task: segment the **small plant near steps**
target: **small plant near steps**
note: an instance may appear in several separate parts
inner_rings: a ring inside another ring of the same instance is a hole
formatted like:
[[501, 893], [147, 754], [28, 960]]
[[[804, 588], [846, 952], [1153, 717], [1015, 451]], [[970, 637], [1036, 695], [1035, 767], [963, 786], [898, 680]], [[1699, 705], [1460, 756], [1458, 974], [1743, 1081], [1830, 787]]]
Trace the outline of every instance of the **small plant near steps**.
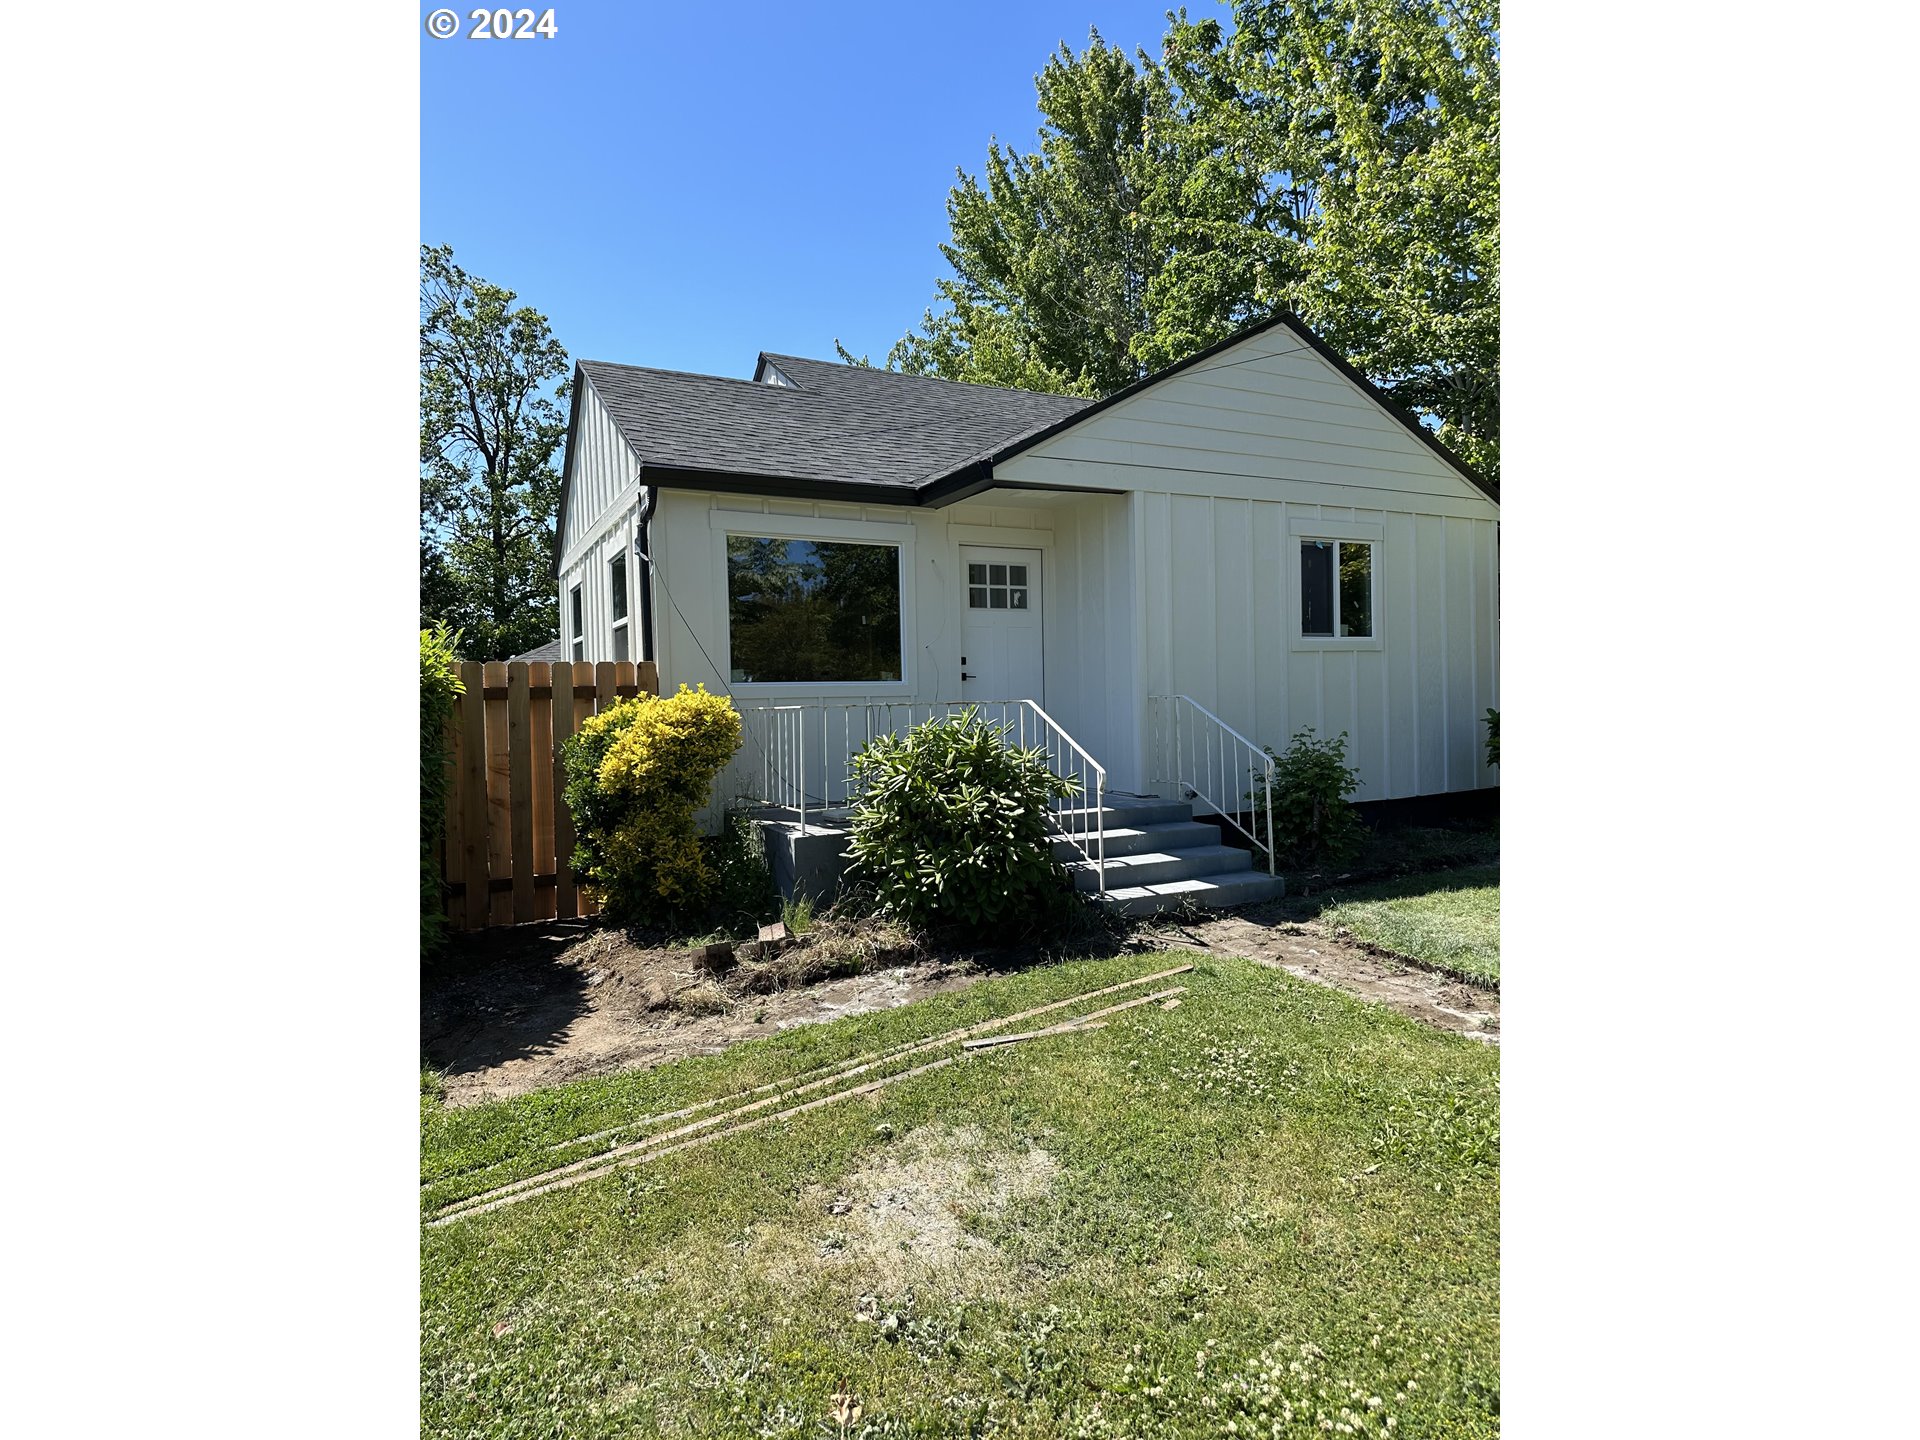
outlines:
[[[1243, 905], [1280, 897], [1284, 892], [1284, 880], [1254, 866], [1255, 856], [1248, 850], [1224, 844], [1219, 824], [1194, 820], [1190, 802], [1109, 795], [1103, 816], [1106, 887], [1098, 900], [1126, 915], [1158, 914], [1188, 905], [1218, 908]], [[1093, 864], [1080, 858], [1073, 842], [1063, 837], [1053, 840], [1054, 857], [1064, 864], [1077, 890], [1099, 892], [1099, 873]]]

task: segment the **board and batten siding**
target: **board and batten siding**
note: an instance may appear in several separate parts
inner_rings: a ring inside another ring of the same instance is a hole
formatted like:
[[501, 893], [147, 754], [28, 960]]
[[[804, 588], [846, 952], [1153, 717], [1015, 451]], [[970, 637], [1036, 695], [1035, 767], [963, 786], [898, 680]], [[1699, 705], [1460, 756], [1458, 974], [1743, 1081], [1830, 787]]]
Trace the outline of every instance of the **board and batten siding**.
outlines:
[[1109, 771], [1109, 784], [1129, 790], [1144, 788], [1132, 760], [1139, 745], [1138, 669], [1134, 639], [1136, 587], [1133, 580], [1132, 514], [1128, 496], [1084, 496], [1045, 511], [1053, 530], [1045, 640], [1045, 705], [1052, 717]]
[[[1251, 738], [1280, 751], [1297, 730], [1347, 735], [1363, 801], [1465, 790], [1498, 783], [1483, 757], [1483, 712], [1498, 707], [1498, 506], [1296, 336], [1276, 328], [1153, 386], [996, 468], [996, 478], [1024, 483], [1107, 487], [1129, 491], [1127, 524], [1104, 532], [1104, 552], [1122, 532], [1131, 547], [1130, 565], [1102, 558], [1101, 572], [1132, 577], [1131, 622], [1111, 603], [1076, 668], [1089, 671], [1091, 643], [1101, 645], [1105, 673], [1130, 677], [1133, 713], [1109, 716], [1104, 733], [1121, 773], [1145, 774], [1145, 697], [1184, 693]], [[1323, 527], [1330, 535], [1376, 533], [1376, 645], [1299, 644], [1298, 581], [1288, 561], [1302, 534]], [[1073, 681], [1077, 694], [1098, 695], [1091, 672]], [[1112, 646], [1131, 645], [1130, 665]]]
[[579, 376], [579, 416], [571, 452], [566, 457], [567, 493], [566, 533], [560, 538], [563, 558], [601, 529], [615, 507], [629, 508], [637, 496], [639, 462], [586, 376]]
[[[572, 659], [570, 590], [578, 584], [582, 592], [586, 661], [614, 660], [610, 562], [631, 540], [641, 492], [636, 478], [639, 462], [583, 374], [580, 378], [579, 417], [573, 448], [566, 461], [568, 503], [561, 545], [559, 620], [563, 657]], [[641, 658], [638, 625], [638, 556], [629, 556], [628, 591], [630, 638], [629, 660]]]

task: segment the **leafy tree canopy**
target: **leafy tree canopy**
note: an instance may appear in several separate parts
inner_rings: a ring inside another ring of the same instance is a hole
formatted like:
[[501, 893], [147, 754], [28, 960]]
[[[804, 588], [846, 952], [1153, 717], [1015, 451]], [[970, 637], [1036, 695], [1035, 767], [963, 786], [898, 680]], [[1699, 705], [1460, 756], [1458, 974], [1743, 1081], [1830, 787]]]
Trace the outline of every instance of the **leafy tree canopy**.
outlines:
[[1025, 155], [991, 144], [983, 180], [963, 173], [948, 199], [952, 277], [938, 281], [939, 305], [888, 354], [890, 367], [956, 379], [1086, 395], [1107, 394], [1285, 307], [1292, 310], [1398, 402], [1426, 419], [1463, 459], [1498, 476], [1498, 12], [1495, 0], [1236, 0], [1232, 28], [1174, 15], [1158, 62], [1141, 53], [1131, 60], [1095, 35], [1081, 54], [1062, 48], [1038, 77], [1039, 150]]
[[553, 566], [561, 479], [555, 462], [565, 437], [567, 418], [557, 401], [568, 395], [570, 363], [543, 314], [516, 301], [515, 293], [470, 275], [454, 262], [451, 246], [422, 247], [420, 297], [420, 456], [422, 497], [421, 576], [422, 626], [443, 622], [462, 631], [469, 659], [501, 659], [555, 638], [558, 622]]

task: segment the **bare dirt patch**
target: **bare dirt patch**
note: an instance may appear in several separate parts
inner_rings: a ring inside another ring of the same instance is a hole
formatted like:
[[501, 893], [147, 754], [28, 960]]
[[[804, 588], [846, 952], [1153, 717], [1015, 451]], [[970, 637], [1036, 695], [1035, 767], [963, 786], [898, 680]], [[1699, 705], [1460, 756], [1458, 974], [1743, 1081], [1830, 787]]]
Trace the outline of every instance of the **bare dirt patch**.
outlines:
[[834, 1184], [807, 1186], [799, 1195], [794, 1216], [770, 1234], [756, 1237], [751, 1248], [755, 1269], [785, 1288], [819, 1278], [855, 1298], [854, 1319], [883, 1322], [883, 1298], [936, 1290], [950, 1298], [976, 1298], [1001, 1291], [1016, 1281], [1015, 1269], [996, 1245], [972, 1227], [1003, 1215], [1011, 1204], [1047, 1193], [1060, 1171], [1056, 1158], [1040, 1147], [1013, 1148], [974, 1126], [922, 1126], [895, 1140]]
[[[828, 916], [792, 946], [764, 958], [747, 957], [715, 973], [703, 964], [700, 946], [645, 947], [616, 928], [584, 921], [512, 927], [459, 938], [453, 959], [424, 973], [422, 981], [422, 1052], [426, 1063], [443, 1074], [447, 1105], [472, 1105], [591, 1075], [648, 1067], [799, 1026], [906, 1004], [1039, 959], [1033, 948], [964, 952], [927, 950], [893, 927], [875, 921], [843, 922]], [[1384, 1004], [1431, 1026], [1498, 1044], [1499, 993], [1433, 972], [1288, 912], [1284, 901], [1228, 913], [1143, 921], [1129, 933], [1095, 937], [1073, 947], [1077, 954], [1188, 947], [1241, 957]]]
[[1234, 955], [1383, 1004], [1430, 1026], [1499, 1045], [1500, 1001], [1498, 991], [1465, 983], [1308, 921], [1290, 918], [1277, 906], [1253, 906], [1237, 912], [1190, 919], [1173, 926], [1163, 920], [1151, 929], [1163, 943]]
[[1060, 1169], [1052, 1154], [1034, 1146], [1018, 1152], [996, 1146], [975, 1126], [917, 1128], [861, 1169], [848, 1174], [837, 1188], [813, 1186], [802, 1193], [802, 1203], [822, 1217], [813, 1236], [820, 1255], [854, 1262], [871, 1271], [881, 1289], [897, 1289], [920, 1272], [965, 1261], [972, 1269], [994, 1251], [994, 1246], [965, 1228], [969, 1218], [999, 1216], [1011, 1202], [1045, 1193]]
[[803, 1025], [900, 1005], [969, 983], [984, 972], [963, 957], [926, 955], [888, 927], [821, 925], [765, 965], [747, 961], [717, 976], [702, 964], [700, 947], [640, 947], [617, 929], [578, 921], [487, 932], [471, 939], [450, 963], [425, 973], [422, 983], [422, 1046], [425, 1062], [443, 1074], [446, 1104], [463, 1107], [586, 1076], [655, 1065], [691, 1055], [716, 1053], [739, 1041]]

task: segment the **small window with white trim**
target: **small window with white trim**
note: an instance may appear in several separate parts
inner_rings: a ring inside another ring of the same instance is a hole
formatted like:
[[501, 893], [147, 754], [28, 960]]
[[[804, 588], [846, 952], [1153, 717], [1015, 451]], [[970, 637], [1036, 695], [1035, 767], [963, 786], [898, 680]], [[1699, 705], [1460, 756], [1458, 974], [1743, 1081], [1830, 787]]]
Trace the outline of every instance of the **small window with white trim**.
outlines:
[[1300, 540], [1300, 634], [1307, 638], [1373, 638], [1374, 545], [1365, 541], [1321, 539]]
[[582, 587], [577, 585], [571, 588], [570, 599], [571, 638], [570, 645], [572, 661], [585, 662], [585, 652]]
[[610, 560], [610, 579], [613, 658], [617, 661], [629, 660], [629, 635], [626, 575], [626, 558], [623, 552]]

